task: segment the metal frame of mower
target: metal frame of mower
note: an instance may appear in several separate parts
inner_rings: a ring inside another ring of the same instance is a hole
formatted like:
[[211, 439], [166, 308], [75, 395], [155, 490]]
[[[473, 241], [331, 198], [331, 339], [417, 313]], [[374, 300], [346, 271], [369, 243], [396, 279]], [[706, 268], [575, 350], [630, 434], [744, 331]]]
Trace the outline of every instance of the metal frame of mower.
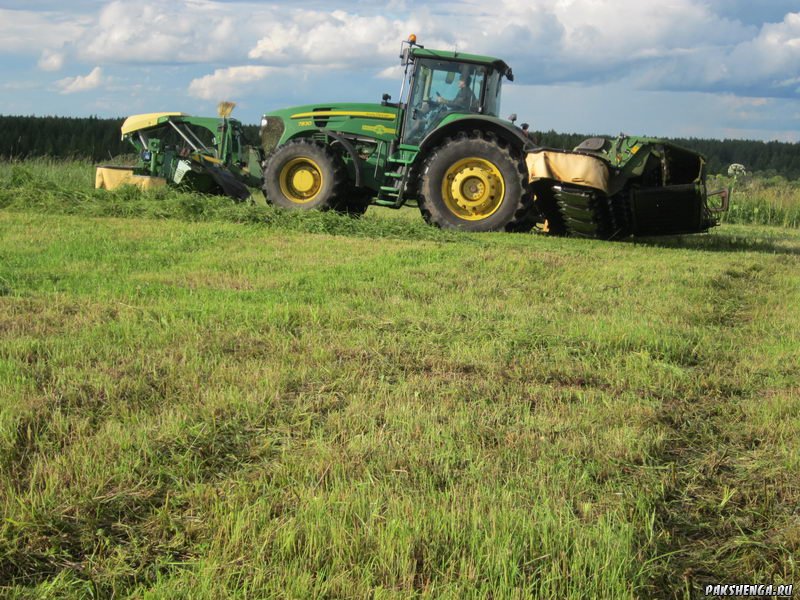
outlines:
[[199, 117], [177, 112], [164, 112], [134, 115], [126, 119], [121, 128], [122, 139], [129, 141], [136, 151], [138, 163], [130, 169], [135, 179], [151, 178], [200, 192], [227, 195], [243, 201], [251, 195], [247, 186], [258, 187], [261, 183], [261, 162], [263, 157], [259, 149], [242, 144], [242, 127], [240, 122], [227, 116], [215, 117]]

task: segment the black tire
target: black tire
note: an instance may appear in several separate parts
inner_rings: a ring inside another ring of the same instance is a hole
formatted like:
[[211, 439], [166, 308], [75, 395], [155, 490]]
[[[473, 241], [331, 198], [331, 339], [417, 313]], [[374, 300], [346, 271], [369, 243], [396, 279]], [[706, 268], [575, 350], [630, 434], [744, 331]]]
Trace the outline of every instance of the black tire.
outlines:
[[343, 210], [343, 206], [346, 201], [347, 173], [342, 159], [325, 145], [304, 140], [290, 141], [272, 153], [267, 162], [263, 176], [263, 189], [267, 202], [280, 207], [293, 210]]
[[372, 190], [365, 188], [357, 188], [353, 186], [347, 186], [347, 191], [341, 196], [341, 201], [337, 203], [336, 211], [337, 210], [355, 218], [360, 218], [367, 210], [371, 203], [374, 193]]
[[494, 231], [516, 231], [529, 230], [533, 224], [531, 217], [533, 198], [527, 183], [527, 168], [522, 157], [513, 156], [510, 148], [494, 136], [486, 137], [480, 130], [468, 134], [461, 132], [456, 138], [447, 138], [442, 145], [433, 150], [425, 162], [419, 196], [420, 210], [427, 223], [446, 229], [456, 229], [479, 232]]

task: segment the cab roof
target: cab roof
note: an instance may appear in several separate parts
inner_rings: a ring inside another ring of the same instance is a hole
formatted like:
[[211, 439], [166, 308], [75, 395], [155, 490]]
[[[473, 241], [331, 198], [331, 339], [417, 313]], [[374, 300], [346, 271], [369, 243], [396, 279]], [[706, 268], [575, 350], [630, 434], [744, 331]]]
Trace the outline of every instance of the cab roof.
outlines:
[[418, 47], [413, 47], [411, 53], [414, 58], [428, 58], [458, 62], [463, 62], [491, 66], [509, 78], [509, 80], [513, 80], [512, 70], [506, 62], [501, 59], [489, 56], [478, 55], [454, 51], [431, 50]]

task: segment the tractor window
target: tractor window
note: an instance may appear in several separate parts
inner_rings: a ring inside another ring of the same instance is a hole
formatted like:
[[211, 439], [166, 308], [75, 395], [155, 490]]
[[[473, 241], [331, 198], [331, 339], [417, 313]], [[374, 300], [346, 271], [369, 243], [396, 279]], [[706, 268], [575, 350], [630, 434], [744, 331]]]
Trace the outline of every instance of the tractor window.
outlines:
[[450, 112], [468, 113], [482, 113], [481, 102], [486, 72], [485, 66], [449, 61], [440, 61], [429, 59], [420, 59], [416, 65], [404, 129], [403, 143], [418, 144]]
[[502, 74], [496, 70], [492, 70], [487, 79], [487, 83], [485, 93], [483, 109], [483, 114], [498, 117], [500, 110], [500, 105], [502, 82]]

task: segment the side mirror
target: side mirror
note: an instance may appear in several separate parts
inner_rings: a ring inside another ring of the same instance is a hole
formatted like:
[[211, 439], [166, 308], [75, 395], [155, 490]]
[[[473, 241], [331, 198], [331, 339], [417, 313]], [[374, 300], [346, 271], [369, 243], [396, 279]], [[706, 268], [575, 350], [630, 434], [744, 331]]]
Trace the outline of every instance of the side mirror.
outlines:
[[382, 96], [382, 104], [386, 106], [391, 99], [391, 95], [387, 93], [384, 93]]
[[508, 116], [508, 120], [513, 124], [518, 118], [518, 117], [516, 113], [512, 113], [512, 114]]

